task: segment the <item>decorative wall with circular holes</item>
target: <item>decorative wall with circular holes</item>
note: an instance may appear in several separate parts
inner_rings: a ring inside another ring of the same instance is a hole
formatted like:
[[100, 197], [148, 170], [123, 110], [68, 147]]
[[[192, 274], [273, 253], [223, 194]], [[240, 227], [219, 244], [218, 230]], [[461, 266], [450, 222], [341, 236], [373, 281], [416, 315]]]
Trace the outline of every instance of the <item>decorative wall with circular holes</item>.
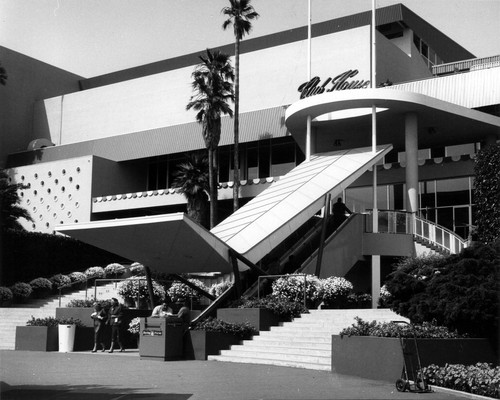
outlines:
[[29, 187], [19, 191], [21, 201], [20, 206], [29, 211], [33, 221], [27, 221], [23, 219], [19, 221], [27, 231], [34, 231], [46, 233], [54, 233], [57, 225], [71, 224], [90, 221], [92, 198], [92, 157], [89, 156], [54, 162], [40, 163], [35, 165], [13, 168], [8, 171], [12, 183], [21, 183]]

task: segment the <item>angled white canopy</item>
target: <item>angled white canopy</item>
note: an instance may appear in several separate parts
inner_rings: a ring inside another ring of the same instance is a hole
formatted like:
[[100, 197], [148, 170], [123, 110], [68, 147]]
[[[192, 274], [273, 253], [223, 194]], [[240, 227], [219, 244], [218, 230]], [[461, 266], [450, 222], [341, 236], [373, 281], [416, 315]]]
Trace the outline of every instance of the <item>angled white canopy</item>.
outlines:
[[205, 272], [232, 272], [232, 268], [229, 262], [228, 252], [229, 248], [226, 244], [182, 213], [166, 214], [167, 215], [128, 218], [57, 226], [57, 231], [131, 260], [139, 262], [155, 270], [170, 273]]

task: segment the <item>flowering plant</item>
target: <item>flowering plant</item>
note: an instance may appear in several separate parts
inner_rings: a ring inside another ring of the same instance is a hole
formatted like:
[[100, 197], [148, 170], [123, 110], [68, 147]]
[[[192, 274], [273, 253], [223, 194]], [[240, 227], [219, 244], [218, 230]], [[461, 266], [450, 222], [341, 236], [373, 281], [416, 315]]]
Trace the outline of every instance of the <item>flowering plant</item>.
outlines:
[[380, 296], [378, 302], [381, 307], [387, 307], [387, 303], [390, 299], [391, 298], [391, 294], [388, 290], [386, 286], [387, 285], [383, 285], [380, 290]]
[[291, 301], [304, 301], [304, 283], [305, 285], [305, 295], [307, 301], [314, 301], [318, 299], [318, 292], [320, 285], [320, 281], [315, 275], [306, 275], [304, 280], [304, 276], [294, 275], [288, 275], [278, 279], [272, 283], [272, 292], [273, 296]]
[[215, 297], [219, 296], [229, 288], [233, 286], [233, 283], [229, 281], [225, 281], [223, 282], [217, 283], [212, 285], [209, 289], [209, 293]]
[[50, 290], [51, 290], [53, 285], [51, 281], [48, 279], [41, 277], [37, 278], [36, 278], [29, 282], [33, 290], [33, 291]]
[[[167, 291], [167, 293], [171, 300], [174, 302], [182, 301], [191, 298], [198, 299], [201, 297], [200, 293], [183, 283], [179, 282], [174, 282]], [[189, 282], [206, 291], [210, 291], [200, 280], [196, 279], [189, 279]]]
[[[146, 280], [144, 276], [138, 276], [126, 280], [120, 283], [118, 289], [118, 294], [125, 299], [136, 299], [143, 300], [149, 298], [149, 294], [147, 285]], [[152, 283], [153, 287], [154, 301], [165, 298], [165, 291], [162, 285], [161, 285], [153, 279]]]
[[218, 332], [230, 334], [237, 336], [244, 339], [252, 336], [258, 334], [257, 329], [247, 322], [243, 323], [231, 323], [211, 317], [197, 323], [193, 326], [193, 330], [202, 330], [210, 332]]
[[299, 302], [291, 301], [287, 299], [271, 295], [258, 299], [248, 299], [238, 306], [238, 308], [261, 308], [269, 310], [283, 321], [290, 321], [304, 313], [308, 312], [307, 308], [304, 306], [303, 302]]
[[85, 272], [85, 276], [86, 275], [88, 279], [100, 279], [105, 277], [105, 273], [103, 268], [99, 266], [89, 267]]
[[129, 326], [127, 330], [131, 333], [135, 335], [139, 335], [140, 329], [140, 319], [141, 318], [137, 317], [135, 318], [134, 318], [130, 321]]
[[125, 267], [118, 263], [111, 263], [104, 268], [105, 275], [108, 277], [111, 276], [118, 276], [122, 275], [125, 271]]
[[346, 302], [349, 294], [353, 291], [353, 286], [351, 282], [342, 277], [337, 277], [333, 276], [321, 280], [318, 292], [318, 297], [327, 305], [339, 305]]
[[75, 325], [80, 327], [84, 326], [81, 320], [72, 318], [57, 318], [51, 317], [39, 318], [35, 318], [31, 315], [31, 319], [26, 322], [26, 326], [44, 326], [51, 327], [61, 325]]
[[19, 299], [23, 299], [27, 298], [31, 295], [32, 291], [32, 289], [30, 285], [26, 283], [22, 282], [18, 282], [16, 283], [10, 287], [10, 289], [14, 297]]

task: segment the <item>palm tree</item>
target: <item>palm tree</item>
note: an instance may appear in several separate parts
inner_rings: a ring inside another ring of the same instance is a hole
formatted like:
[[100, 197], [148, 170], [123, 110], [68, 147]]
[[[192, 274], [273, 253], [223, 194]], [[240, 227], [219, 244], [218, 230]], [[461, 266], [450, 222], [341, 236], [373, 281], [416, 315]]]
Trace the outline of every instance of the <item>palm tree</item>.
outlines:
[[232, 117], [233, 113], [227, 101], [234, 101], [233, 86], [234, 72], [229, 60], [229, 56], [218, 51], [211, 52], [208, 48], [205, 56], [199, 56], [202, 62], [197, 66], [192, 74], [193, 80], [192, 85], [194, 93], [185, 109], [193, 109], [197, 112], [196, 119], [202, 126], [202, 132], [205, 144], [208, 151], [210, 197], [210, 229], [217, 223], [217, 164], [216, 159], [221, 130], [221, 115], [226, 114]]
[[0, 206], [1, 212], [0, 219], [1, 229], [7, 229], [24, 230], [24, 229], [17, 219], [23, 218], [29, 221], [33, 221], [28, 211], [18, 205], [20, 201], [18, 190], [27, 188], [27, 186], [22, 184], [10, 184], [8, 175], [4, 170], [0, 170]]
[[209, 169], [207, 155], [199, 153], [188, 153], [186, 161], [177, 166], [178, 169], [174, 172], [174, 179], [172, 187], [176, 188], [187, 198], [187, 215], [203, 226], [207, 227], [208, 204], [209, 180]]
[[251, 0], [229, 0], [230, 6], [223, 8], [221, 12], [229, 18], [222, 25], [224, 30], [232, 25], [234, 30], [235, 42], [235, 80], [234, 97], [235, 101], [234, 114], [234, 175], [233, 198], [233, 211], [237, 210], [239, 206], [239, 188], [240, 184], [239, 163], [239, 66], [240, 42], [243, 37], [251, 31], [252, 25], [250, 21], [259, 17], [259, 15], [250, 4]]
[[0, 84], [2, 85], [6, 85], [6, 83], [8, 76], [6, 71], [4, 67], [1, 66], [1, 62], [0, 64]]

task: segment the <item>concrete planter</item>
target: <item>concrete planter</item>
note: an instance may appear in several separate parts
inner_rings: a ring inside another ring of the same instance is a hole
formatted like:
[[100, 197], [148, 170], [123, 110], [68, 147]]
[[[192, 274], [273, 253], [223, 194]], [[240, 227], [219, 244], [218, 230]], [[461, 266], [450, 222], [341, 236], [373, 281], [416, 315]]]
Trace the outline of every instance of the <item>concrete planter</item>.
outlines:
[[42, 351], [58, 351], [58, 326], [51, 327], [39, 326], [17, 326], [16, 331], [15, 350]]
[[273, 313], [270, 310], [258, 308], [226, 308], [217, 310], [217, 318], [226, 322], [235, 323], [249, 323], [259, 331], [270, 330], [270, 326], [278, 326], [280, 322], [279, 318]]
[[240, 344], [241, 340], [240, 338], [230, 334], [215, 332], [210, 332], [199, 330], [190, 330], [185, 334], [184, 351], [184, 359], [207, 360], [207, 355], [219, 355], [221, 350], [225, 350], [229, 349], [231, 345]]
[[[341, 374], [357, 376], [364, 378], [394, 382], [400, 377], [403, 369], [403, 355], [399, 338], [390, 338], [359, 336], [345, 337], [341, 338], [337, 335], [332, 335], [332, 372]], [[447, 363], [468, 365], [480, 362], [495, 362], [496, 358], [493, 349], [487, 339], [417, 339], [418, 348], [420, 355], [422, 366], [433, 364], [443, 366]], [[409, 353], [416, 355], [413, 339], [404, 339], [405, 347]], [[411, 367], [407, 361], [410, 377], [412, 376]], [[411, 356], [414, 361], [416, 367], [416, 356]]]

